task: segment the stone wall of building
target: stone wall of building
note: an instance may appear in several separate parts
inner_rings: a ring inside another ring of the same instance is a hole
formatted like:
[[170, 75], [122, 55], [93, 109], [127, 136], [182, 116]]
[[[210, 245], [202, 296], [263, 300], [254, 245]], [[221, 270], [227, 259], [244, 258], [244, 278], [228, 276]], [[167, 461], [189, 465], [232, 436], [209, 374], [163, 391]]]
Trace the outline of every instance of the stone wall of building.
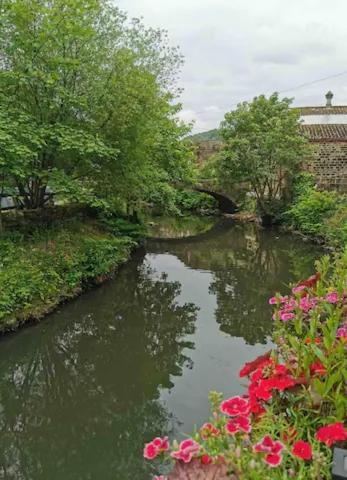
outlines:
[[347, 141], [322, 141], [316, 142], [312, 142], [313, 148], [313, 153], [311, 158], [307, 163], [307, 169], [313, 173], [317, 180], [317, 184], [319, 188], [331, 190], [338, 190], [343, 192], [347, 192]]

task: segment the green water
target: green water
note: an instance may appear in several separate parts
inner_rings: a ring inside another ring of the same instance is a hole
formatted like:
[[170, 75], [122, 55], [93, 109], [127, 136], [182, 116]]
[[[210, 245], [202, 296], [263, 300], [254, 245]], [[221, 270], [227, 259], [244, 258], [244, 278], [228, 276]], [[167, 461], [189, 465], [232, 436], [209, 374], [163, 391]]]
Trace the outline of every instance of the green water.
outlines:
[[236, 226], [229, 222], [221, 222], [211, 230], [193, 239], [170, 241], [151, 241], [122, 268], [115, 279], [64, 306], [41, 323], [2, 339], [0, 346], [0, 479], [51, 480], [150, 480], [153, 466], [142, 460], [143, 443], [156, 435], [168, 433], [172, 436], [180, 436], [205, 420], [208, 415], [207, 395], [210, 389], [222, 391], [227, 396], [243, 391], [237, 373], [241, 365], [269, 348], [272, 323], [267, 299], [277, 289], [286, 290], [287, 283], [311, 274], [314, 260], [321, 254], [318, 249], [292, 236], [279, 234], [275, 231], [259, 231], [253, 225]]

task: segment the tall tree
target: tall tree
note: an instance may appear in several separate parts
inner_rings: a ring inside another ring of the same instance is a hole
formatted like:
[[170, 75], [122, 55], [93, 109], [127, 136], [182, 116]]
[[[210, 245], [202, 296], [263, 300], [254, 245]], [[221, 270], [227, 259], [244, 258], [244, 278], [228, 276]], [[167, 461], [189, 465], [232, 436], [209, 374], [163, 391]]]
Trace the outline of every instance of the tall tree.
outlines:
[[290, 107], [292, 100], [287, 98], [279, 99], [278, 94], [275, 93], [268, 98], [263, 95], [257, 97], [250, 103], [246, 102], [239, 104], [236, 110], [226, 114], [220, 130], [224, 142], [224, 146], [218, 162], [219, 179], [220, 183], [226, 186], [246, 181], [257, 198], [258, 207], [262, 215], [272, 216], [277, 202], [282, 200], [287, 179], [289, 175], [297, 171], [307, 151], [307, 142], [299, 130], [299, 113]]
[[[172, 139], [180, 137], [180, 128], [176, 118], [177, 108], [172, 104], [177, 91], [174, 85], [175, 77], [182, 60], [177, 50], [170, 47], [165, 33], [159, 30], [145, 28], [139, 20], [129, 22], [124, 14], [106, 0], [3, 0], [0, 7], [0, 102], [5, 116], [10, 110], [14, 115], [22, 118], [23, 130], [30, 135], [14, 139], [23, 151], [31, 150], [32, 155], [26, 155], [26, 170], [11, 168], [15, 156], [6, 154], [6, 174], [17, 188], [24, 206], [34, 208], [43, 206], [47, 201], [47, 185], [70, 196], [84, 199], [106, 197], [112, 205], [122, 205], [144, 194], [143, 178], [148, 172], [166, 168], [164, 159], [155, 155], [166, 137], [166, 146], [172, 145]], [[34, 149], [30, 138], [37, 138]]]

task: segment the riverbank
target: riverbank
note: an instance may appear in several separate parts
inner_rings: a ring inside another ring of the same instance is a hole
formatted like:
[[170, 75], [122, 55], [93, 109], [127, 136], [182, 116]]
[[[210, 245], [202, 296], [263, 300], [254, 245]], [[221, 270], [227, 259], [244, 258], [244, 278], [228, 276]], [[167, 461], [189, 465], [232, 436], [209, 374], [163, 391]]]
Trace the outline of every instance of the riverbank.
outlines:
[[111, 277], [118, 267], [129, 259], [132, 251], [138, 244], [137, 237], [130, 227], [126, 233], [126, 222], [123, 221], [123, 229], [109, 224], [93, 219], [80, 219], [72, 218], [62, 222], [60, 226], [38, 227], [30, 233], [15, 231], [3, 234], [0, 240], [0, 283], [1, 287], [0, 300], [0, 333], [13, 330], [24, 323], [38, 320], [64, 302], [79, 295], [83, 290], [93, 285], [99, 284]]

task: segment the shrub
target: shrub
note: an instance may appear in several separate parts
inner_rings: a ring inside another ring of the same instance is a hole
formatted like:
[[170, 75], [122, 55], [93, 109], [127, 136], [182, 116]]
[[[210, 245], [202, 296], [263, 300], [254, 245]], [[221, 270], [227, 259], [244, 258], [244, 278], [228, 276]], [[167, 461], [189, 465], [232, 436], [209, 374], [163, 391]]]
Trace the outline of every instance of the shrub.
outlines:
[[326, 218], [332, 215], [337, 205], [337, 196], [334, 192], [309, 190], [304, 194], [300, 195], [298, 199], [287, 212], [286, 214], [290, 219], [293, 225], [304, 233], [312, 235], [323, 235], [324, 231], [324, 227], [323, 225]]

